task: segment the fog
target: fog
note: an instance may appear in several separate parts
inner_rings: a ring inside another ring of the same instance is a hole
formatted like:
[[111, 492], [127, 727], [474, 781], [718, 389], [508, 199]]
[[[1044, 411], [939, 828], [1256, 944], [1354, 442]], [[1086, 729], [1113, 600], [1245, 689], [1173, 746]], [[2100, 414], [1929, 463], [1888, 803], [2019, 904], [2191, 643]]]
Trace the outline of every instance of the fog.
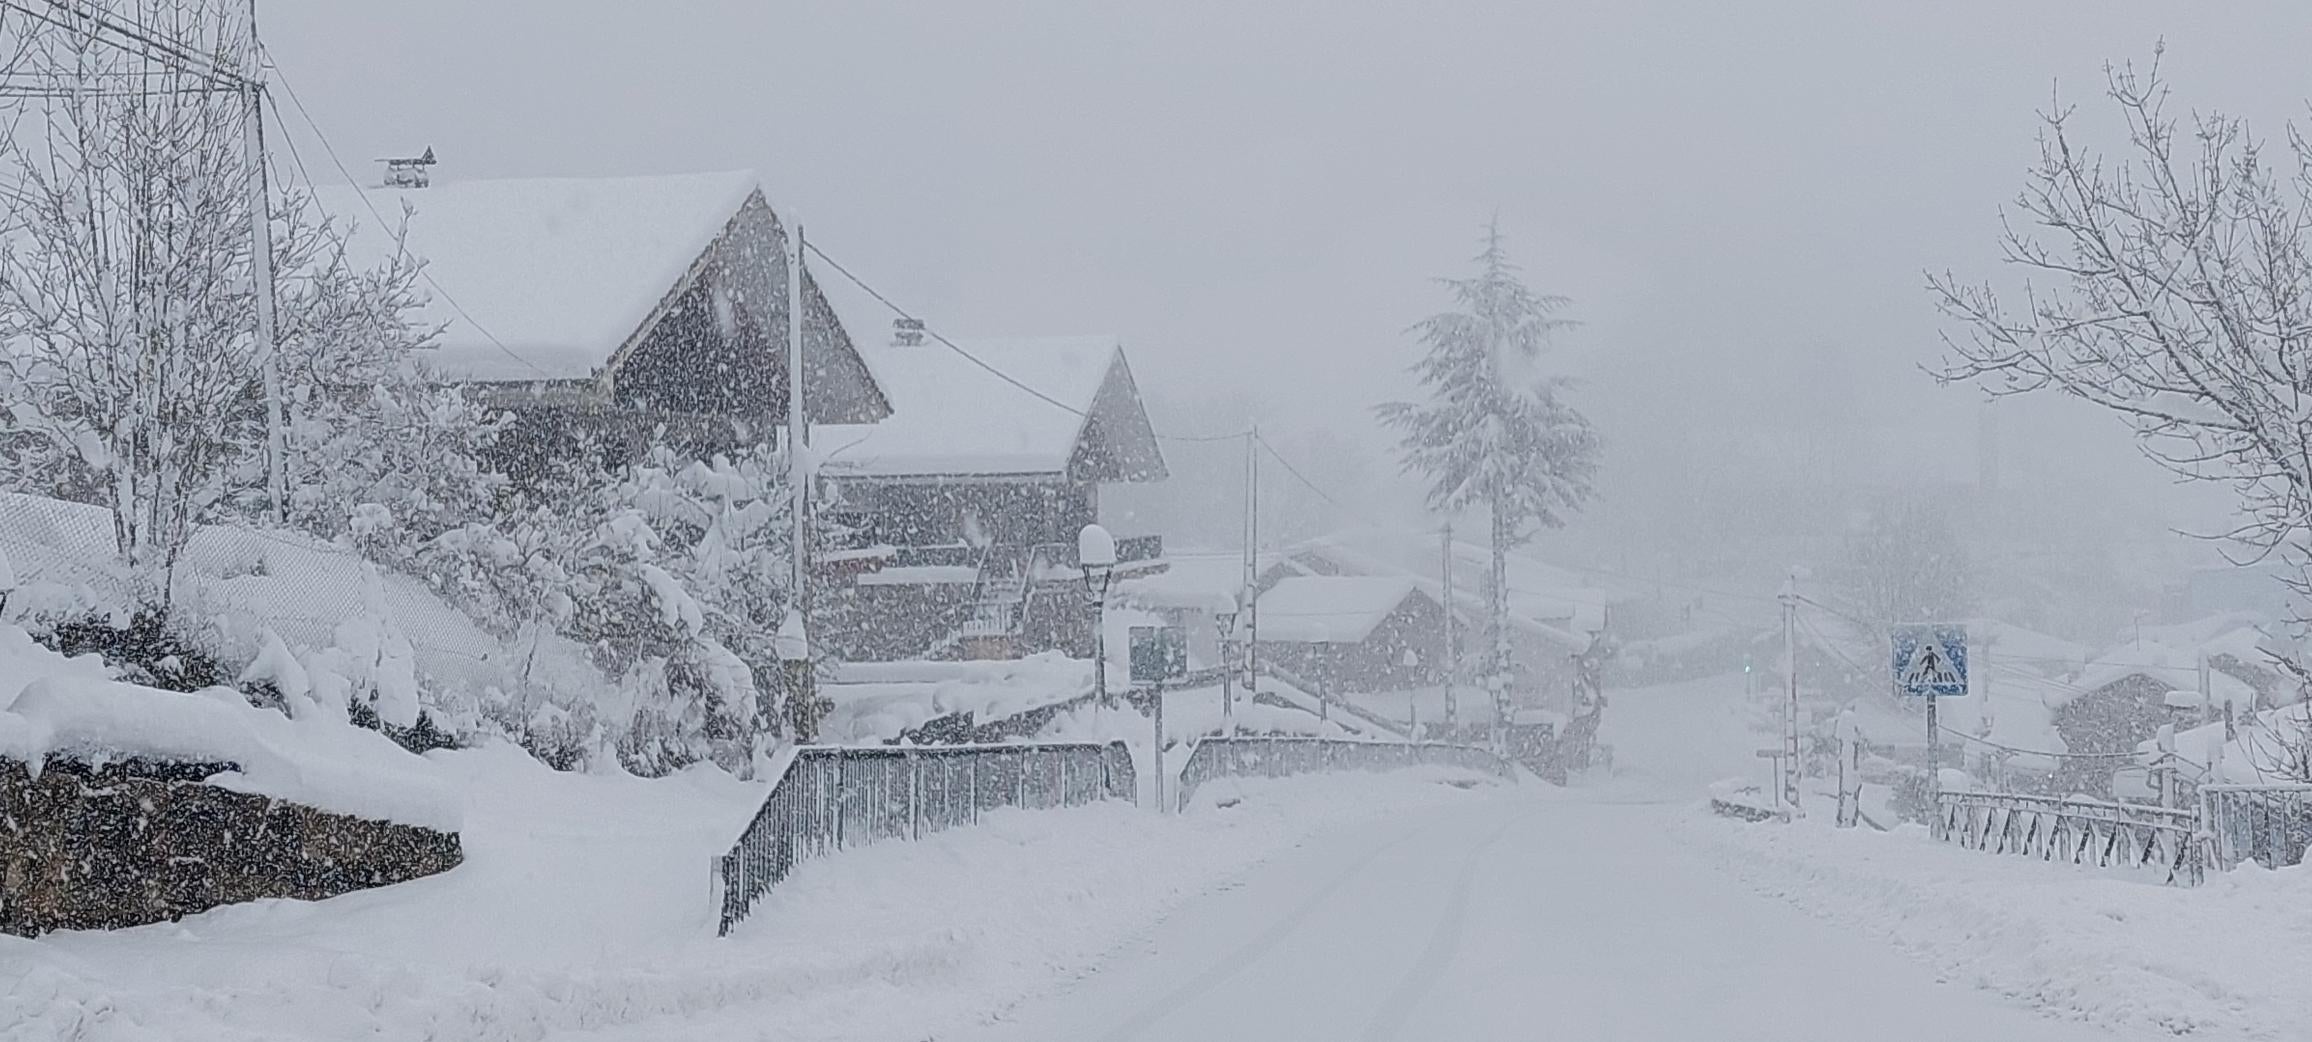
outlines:
[[[1351, 510], [1305, 498], [1303, 528], [1370, 518], [1426, 524], [1415, 485], [1399, 480], [1370, 406], [1411, 392], [1409, 323], [1447, 304], [1434, 278], [1463, 272], [1485, 222], [1496, 216], [1535, 288], [1574, 300], [1554, 362], [1587, 380], [1579, 398], [1607, 442], [1598, 502], [1568, 531], [1542, 537], [1541, 553], [1658, 577], [1754, 584], [1791, 564], [1816, 561], [1850, 515], [1887, 490], [1971, 486], [1985, 476], [1981, 395], [1930, 379], [1941, 327], [1922, 284], [1927, 269], [1993, 276], [1999, 206], [2016, 192], [2049, 97], [2096, 102], [2104, 61], [2146, 58], [2161, 39], [2184, 104], [2241, 111], [2273, 127], [2304, 95], [2291, 78], [2312, 11], [2288, 2], [2232, 5], [2221, 18], [2176, 18], [2173, 6], [2138, 3], [1752, 6], [1472, 3], [1450, 9], [1370, 4], [847, 4], [781, 8], [750, 4], [407, 3], [268, 8], [266, 31], [277, 66], [361, 176], [373, 157], [436, 147], [443, 178], [755, 168], [828, 250], [948, 333], [1120, 333], [1160, 428], [1195, 435], [1258, 420]], [[1992, 472], [2038, 540], [2110, 549], [2148, 585], [2218, 560], [2209, 545], [2167, 531], [2216, 524], [2221, 494], [2181, 489], [2136, 454], [2117, 421], [2059, 400], [2001, 404]], [[1174, 445], [1168, 521], [1176, 539], [1235, 533], [1235, 454]], [[320, 145], [292, 124], [290, 138], [317, 165]]]

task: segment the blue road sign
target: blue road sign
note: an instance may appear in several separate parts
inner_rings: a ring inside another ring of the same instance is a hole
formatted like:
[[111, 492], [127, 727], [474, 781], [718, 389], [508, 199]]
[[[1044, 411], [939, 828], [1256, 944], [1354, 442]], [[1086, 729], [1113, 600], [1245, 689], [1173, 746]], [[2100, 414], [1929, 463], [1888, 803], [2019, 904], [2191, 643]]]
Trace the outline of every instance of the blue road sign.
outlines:
[[1892, 673], [1899, 691], [1906, 696], [1932, 698], [1965, 696], [1968, 692], [1968, 665], [1966, 633], [1964, 626], [1951, 624], [1896, 626], [1892, 632]]
[[1187, 672], [1187, 641], [1185, 629], [1177, 626], [1134, 626], [1129, 628], [1129, 676], [1133, 683], [1160, 683], [1183, 678]]

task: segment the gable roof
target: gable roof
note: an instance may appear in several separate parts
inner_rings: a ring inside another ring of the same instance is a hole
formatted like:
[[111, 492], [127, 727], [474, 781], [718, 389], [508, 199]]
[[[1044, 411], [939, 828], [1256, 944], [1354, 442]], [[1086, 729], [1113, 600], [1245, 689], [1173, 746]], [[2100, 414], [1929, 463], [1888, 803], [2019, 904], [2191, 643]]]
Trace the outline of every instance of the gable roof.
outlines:
[[[587, 379], [634, 335], [760, 188], [755, 174], [743, 172], [600, 178], [534, 178], [438, 182], [423, 189], [372, 188], [326, 187], [315, 190], [321, 209], [362, 226], [348, 247], [357, 263], [382, 262], [393, 250], [392, 233], [407, 211], [408, 251], [423, 259], [433, 283], [417, 320], [442, 327], [432, 362], [448, 378], [480, 382]], [[372, 205], [389, 225], [376, 229]]]
[[[2198, 657], [2192, 652], [2147, 640], [2116, 647], [2088, 665], [2050, 704], [2065, 704], [2138, 676], [2170, 689], [2197, 692], [2201, 673]], [[2245, 708], [2253, 707], [2256, 693], [2250, 685], [2221, 671], [2207, 670], [2209, 692], [2217, 704], [2236, 703]]]
[[1260, 640], [1294, 643], [1355, 643], [1363, 641], [1389, 616], [1417, 591], [1414, 579], [1403, 576], [1293, 576], [1279, 580], [1256, 599]]
[[1064, 477], [1081, 480], [1138, 481], [1164, 477], [1162, 458], [1118, 339], [1112, 335], [957, 340], [969, 357], [934, 340], [908, 347], [874, 346], [859, 350], [892, 404], [892, 415], [874, 424], [831, 425], [818, 429], [823, 474], [838, 478]]

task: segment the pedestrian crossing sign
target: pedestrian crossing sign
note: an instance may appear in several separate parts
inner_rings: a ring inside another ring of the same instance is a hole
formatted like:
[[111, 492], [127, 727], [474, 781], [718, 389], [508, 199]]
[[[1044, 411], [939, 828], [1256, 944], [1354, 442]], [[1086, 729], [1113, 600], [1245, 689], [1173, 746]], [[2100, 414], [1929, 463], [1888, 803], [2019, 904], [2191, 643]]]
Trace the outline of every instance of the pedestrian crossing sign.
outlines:
[[1952, 624], [1899, 625], [1892, 630], [1892, 674], [1898, 691], [1905, 696], [1933, 698], [1966, 696], [1968, 690], [1968, 665], [1966, 632], [1964, 626]]

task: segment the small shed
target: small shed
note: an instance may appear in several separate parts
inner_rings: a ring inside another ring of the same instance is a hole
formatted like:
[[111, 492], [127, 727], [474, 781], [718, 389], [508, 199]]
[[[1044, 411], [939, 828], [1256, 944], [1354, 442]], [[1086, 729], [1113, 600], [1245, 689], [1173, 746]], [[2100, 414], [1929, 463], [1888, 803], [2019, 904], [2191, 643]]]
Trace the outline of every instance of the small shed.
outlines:
[[1336, 692], [1398, 691], [1440, 683], [1440, 655], [1448, 623], [1445, 609], [1409, 576], [1303, 576], [1280, 578], [1261, 593], [1255, 602], [1260, 655], [1290, 672], [1323, 683]]

